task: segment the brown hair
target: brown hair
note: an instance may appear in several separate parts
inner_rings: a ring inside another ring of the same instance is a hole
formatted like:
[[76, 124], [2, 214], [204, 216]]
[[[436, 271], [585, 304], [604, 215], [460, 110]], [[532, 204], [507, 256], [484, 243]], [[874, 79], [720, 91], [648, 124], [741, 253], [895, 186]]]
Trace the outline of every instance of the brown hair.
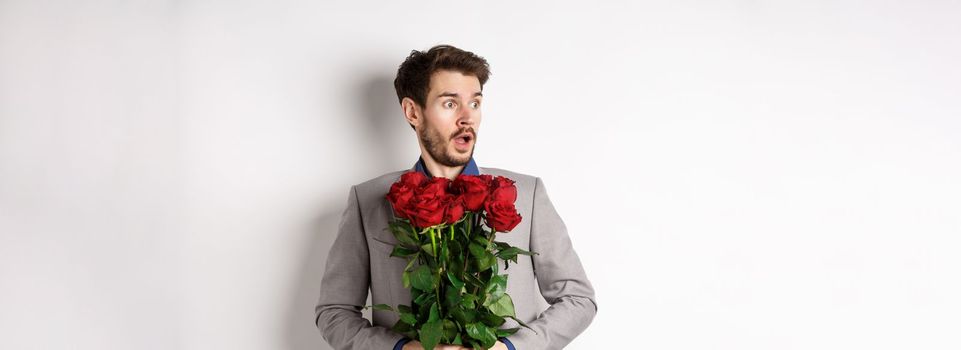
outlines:
[[410, 98], [422, 107], [426, 105], [426, 100], [430, 87], [430, 77], [437, 70], [450, 70], [459, 72], [465, 75], [472, 75], [477, 77], [482, 89], [490, 74], [488, 63], [484, 58], [450, 45], [436, 45], [425, 52], [412, 50], [410, 54], [399, 67], [394, 82], [395, 89], [400, 103], [406, 97]]

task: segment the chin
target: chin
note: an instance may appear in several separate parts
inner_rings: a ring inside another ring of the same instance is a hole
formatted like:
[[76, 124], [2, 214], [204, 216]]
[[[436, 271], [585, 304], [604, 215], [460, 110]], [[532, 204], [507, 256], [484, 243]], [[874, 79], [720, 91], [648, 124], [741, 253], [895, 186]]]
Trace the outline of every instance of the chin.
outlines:
[[464, 154], [457, 152], [449, 155], [449, 159], [455, 160], [460, 165], [466, 165], [469, 161], [472, 155], [472, 149], [471, 152]]

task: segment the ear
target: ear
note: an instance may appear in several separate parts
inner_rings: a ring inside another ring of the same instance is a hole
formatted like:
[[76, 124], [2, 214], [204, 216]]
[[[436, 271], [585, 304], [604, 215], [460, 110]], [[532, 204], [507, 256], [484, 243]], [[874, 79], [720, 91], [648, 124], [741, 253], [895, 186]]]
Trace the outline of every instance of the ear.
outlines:
[[410, 125], [418, 126], [422, 121], [422, 110], [418, 104], [415, 101], [408, 97], [404, 97], [401, 102], [401, 107], [405, 115], [405, 118]]

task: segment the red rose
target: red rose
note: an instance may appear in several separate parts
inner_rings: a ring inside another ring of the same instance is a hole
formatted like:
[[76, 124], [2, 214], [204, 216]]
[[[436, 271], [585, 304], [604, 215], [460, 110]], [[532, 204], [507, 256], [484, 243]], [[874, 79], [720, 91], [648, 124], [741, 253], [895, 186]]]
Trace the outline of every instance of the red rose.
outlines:
[[516, 182], [506, 177], [498, 176], [493, 181], [491, 185], [491, 190], [490, 201], [499, 202], [515, 203], [517, 196], [517, 191], [514, 183]]
[[420, 187], [427, 183], [427, 177], [422, 173], [415, 171], [410, 171], [401, 175], [400, 179], [396, 182], [392, 184], [390, 189], [386, 197], [390, 203], [394, 211], [394, 215], [401, 218], [410, 219], [408, 211], [408, 204]]
[[450, 184], [450, 180], [446, 178], [442, 177], [434, 177], [429, 180], [419, 188], [416, 192], [417, 195], [422, 195], [422, 196], [439, 198], [443, 197], [448, 194], [448, 188]]
[[454, 196], [448, 195], [449, 200], [447, 203], [447, 209], [445, 217], [445, 222], [448, 224], [453, 224], [460, 220], [464, 215], [465, 209], [463, 196], [459, 195], [458, 196]]
[[486, 218], [486, 222], [487, 226], [499, 232], [509, 232], [521, 222], [521, 217], [512, 202], [489, 201], [485, 204]]
[[406, 214], [406, 210], [410, 201], [413, 197], [415, 192], [415, 187], [412, 187], [410, 184], [402, 182], [395, 182], [391, 187], [387, 195], [387, 198], [393, 209], [395, 216], [402, 218], [409, 219], [409, 218]]
[[488, 185], [490, 181], [485, 181], [485, 179], [479, 176], [460, 175], [452, 182], [452, 188], [454, 192], [462, 196], [466, 210], [473, 211], [479, 211], [483, 206], [484, 202], [487, 198], [489, 193]]
[[399, 182], [407, 184], [413, 188], [418, 188], [428, 181], [427, 176], [422, 173], [418, 171], [410, 171], [403, 174], [400, 179]]
[[488, 188], [489, 188], [491, 184], [493, 181], [493, 177], [490, 175], [485, 174], [483, 175], [479, 175], [475, 176], [477, 177], [483, 181]]
[[437, 225], [443, 222], [446, 210], [445, 202], [443, 197], [437, 197], [419, 194], [413, 197], [410, 201], [406, 213], [414, 225], [418, 228], [422, 229], [431, 226]]

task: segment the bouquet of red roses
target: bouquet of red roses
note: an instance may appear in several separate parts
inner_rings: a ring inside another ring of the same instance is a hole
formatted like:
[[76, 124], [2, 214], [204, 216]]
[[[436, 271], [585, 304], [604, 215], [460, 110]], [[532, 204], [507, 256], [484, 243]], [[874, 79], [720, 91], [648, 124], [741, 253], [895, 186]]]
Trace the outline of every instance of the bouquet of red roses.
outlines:
[[375, 309], [396, 311], [400, 317], [392, 330], [421, 342], [425, 349], [432, 349], [439, 343], [469, 346], [475, 349], [487, 349], [493, 346], [498, 338], [514, 334], [520, 328], [498, 329], [510, 317], [526, 328], [524, 323], [516, 318], [512, 300], [506, 292], [507, 276], [499, 274], [498, 258], [503, 260], [507, 270], [510, 261], [517, 262], [517, 256], [537, 254], [493, 240], [496, 232], [510, 232], [522, 219], [515, 206], [517, 191], [513, 180], [505, 177], [486, 175], [460, 175], [452, 181], [443, 177], [428, 178], [422, 173], [413, 171], [403, 174], [386, 195], [396, 217], [388, 226], [398, 242], [391, 253], [392, 257], [406, 258], [408, 262], [402, 276], [404, 287], [411, 289], [412, 305], [398, 305], [397, 310], [386, 304], [373, 305]]

